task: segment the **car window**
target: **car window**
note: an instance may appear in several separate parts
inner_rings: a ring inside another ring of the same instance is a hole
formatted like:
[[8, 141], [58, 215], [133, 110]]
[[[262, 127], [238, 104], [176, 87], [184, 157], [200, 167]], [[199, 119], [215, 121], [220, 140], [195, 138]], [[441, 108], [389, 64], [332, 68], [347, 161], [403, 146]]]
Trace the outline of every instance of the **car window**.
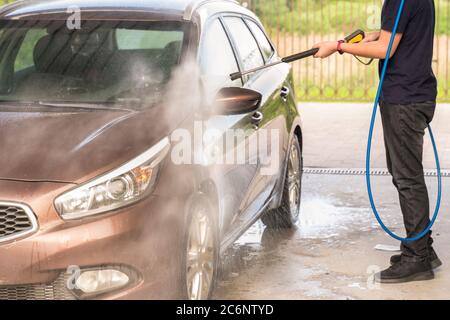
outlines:
[[38, 40], [47, 35], [47, 31], [44, 29], [32, 29], [27, 32], [20, 48], [14, 64], [14, 68], [15, 72], [23, 70], [34, 66], [33, 50]]
[[254, 21], [247, 19], [246, 20], [246, 21], [257, 41], [260, 47], [265, 60], [266, 61], [268, 61], [272, 56], [274, 52], [274, 50], [272, 46], [267, 38], [265, 34], [262, 30], [260, 26], [257, 25]]
[[238, 17], [226, 17], [225, 20], [228, 27], [237, 47], [237, 49], [242, 60], [243, 65], [245, 69], [249, 69], [257, 67], [264, 65], [264, 61], [258, 46], [255, 39], [246, 25], [242, 19]]
[[163, 49], [168, 45], [175, 42], [181, 43], [183, 39], [183, 33], [176, 31], [145, 30], [121, 29], [116, 29], [116, 37], [117, 45], [119, 50], [153, 49]]
[[206, 85], [210, 86], [211, 90], [226, 86], [241, 86], [242, 84], [240, 79], [233, 82], [229, 79], [229, 74], [239, 71], [238, 64], [229, 40], [219, 19], [215, 19], [207, 28], [205, 31], [201, 46], [201, 55], [200, 62], [202, 74], [207, 77]]
[[80, 29], [70, 29], [63, 20], [48, 21], [44, 20], [12, 21], [0, 21], [0, 54], [0, 101], [55, 102], [78, 104], [94, 103], [112, 105], [116, 104], [138, 109], [152, 106], [165, 97], [166, 86], [171, 78], [172, 72], [179, 65], [183, 47], [182, 45], [186, 28], [184, 22], [158, 21], [132, 22], [125, 21], [113, 24], [108, 21], [85, 21]]

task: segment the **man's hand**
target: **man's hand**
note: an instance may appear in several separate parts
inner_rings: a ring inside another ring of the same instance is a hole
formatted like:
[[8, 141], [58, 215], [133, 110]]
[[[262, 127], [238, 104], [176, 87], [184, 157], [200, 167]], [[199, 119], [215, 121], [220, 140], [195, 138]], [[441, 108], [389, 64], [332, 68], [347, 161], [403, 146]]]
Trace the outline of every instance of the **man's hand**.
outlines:
[[318, 53], [313, 57], [316, 58], [321, 58], [323, 59], [328, 57], [337, 52], [337, 41], [325, 41], [327, 42], [322, 42], [317, 44], [312, 47], [315, 48], [319, 48], [319, 49]]

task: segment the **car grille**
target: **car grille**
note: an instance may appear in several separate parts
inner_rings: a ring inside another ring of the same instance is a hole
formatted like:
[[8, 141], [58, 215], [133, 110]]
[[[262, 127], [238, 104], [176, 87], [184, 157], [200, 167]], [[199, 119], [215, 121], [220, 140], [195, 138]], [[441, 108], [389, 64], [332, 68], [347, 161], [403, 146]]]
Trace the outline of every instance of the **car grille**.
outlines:
[[9, 241], [18, 238], [35, 231], [37, 227], [37, 222], [35, 217], [31, 210], [27, 207], [23, 205], [19, 204], [12, 203], [0, 202], [0, 242]]
[[61, 274], [55, 281], [50, 284], [35, 284], [31, 285], [11, 286], [0, 286], [0, 300], [74, 300], [75, 296], [67, 289], [66, 285], [67, 277]]

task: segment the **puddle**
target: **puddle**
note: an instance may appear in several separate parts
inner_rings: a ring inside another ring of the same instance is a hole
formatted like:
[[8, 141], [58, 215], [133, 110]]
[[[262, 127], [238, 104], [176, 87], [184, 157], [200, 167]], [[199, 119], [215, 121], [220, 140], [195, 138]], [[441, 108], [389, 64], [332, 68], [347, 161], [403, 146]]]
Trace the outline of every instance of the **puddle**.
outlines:
[[369, 230], [377, 228], [377, 224], [373, 223], [371, 213], [366, 208], [348, 207], [337, 198], [314, 196], [310, 198], [305, 197], [302, 201], [300, 218], [299, 219], [299, 230], [301, 238], [312, 239], [324, 239], [341, 237], [350, 232], [353, 227], [356, 223], [361, 226], [362, 230]]

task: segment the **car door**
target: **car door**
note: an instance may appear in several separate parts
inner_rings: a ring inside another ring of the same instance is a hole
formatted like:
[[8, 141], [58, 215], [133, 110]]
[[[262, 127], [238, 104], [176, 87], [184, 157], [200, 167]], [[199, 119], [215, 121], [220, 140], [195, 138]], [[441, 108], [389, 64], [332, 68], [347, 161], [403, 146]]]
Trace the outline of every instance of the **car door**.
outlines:
[[[260, 147], [260, 158], [261, 164], [260, 177], [267, 192], [271, 192], [276, 183], [282, 176], [288, 148], [289, 140], [289, 132], [288, 123], [290, 123], [292, 115], [296, 115], [296, 101], [291, 87], [292, 81], [292, 74], [290, 65], [286, 64], [282, 64], [275, 67], [263, 70], [259, 78], [259, 83], [254, 84], [254, 90], [266, 90], [270, 96], [269, 100], [263, 105], [260, 110], [263, 115], [263, 120], [260, 127], [267, 136], [260, 139], [268, 144], [264, 147]], [[255, 38], [258, 44], [266, 64], [274, 61], [278, 59], [274, 47], [259, 22], [244, 16], [244, 20]]]
[[[203, 140], [205, 147], [204, 153], [207, 163], [210, 156], [211, 164], [208, 168], [210, 174], [217, 184], [223, 214], [220, 223], [222, 232], [226, 233], [235, 228], [231, 228], [238, 220], [239, 214], [251, 193], [253, 180], [257, 173], [258, 167], [257, 151], [249, 152], [245, 154], [245, 162], [238, 158], [239, 151], [243, 148], [247, 149], [257, 132], [252, 124], [252, 114], [245, 114], [241, 115], [211, 115], [203, 123], [204, 135]], [[201, 74], [206, 100], [211, 101], [220, 89], [224, 87], [243, 87], [242, 78], [231, 82], [229, 74], [240, 70], [239, 62], [220, 18], [216, 17], [207, 23], [202, 34], [199, 51], [199, 62], [201, 69]], [[223, 157], [218, 157], [216, 153], [220, 153]], [[232, 136], [231, 140], [228, 135]]]
[[[284, 145], [286, 123], [285, 118], [285, 104], [280, 94], [284, 84], [286, 73], [281, 71], [287, 67], [286, 66], [264, 70], [247, 76], [243, 79], [245, 88], [251, 89], [260, 92], [263, 96], [262, 103], [258, 111], [261, 121], [255, 127], [258, 133], [258, 167], [247, 198], [242, 210], [241, 219], [245, 221], [250, 221], [259, 213], [270, 197], [274, 186], [273, 182], [279, 173], [280, 159]], [[255, 36], [242, 16], [234, 15], [228, 15], [223, 18], [239, 57], [243, 69], [247, 70], [264, 65], [274, 56], [273, 48], [269, 43], [270, 53], [263, 51], [257, 41]], [[266, 168], [262, 164], [273, 158], [273, 170]]]

